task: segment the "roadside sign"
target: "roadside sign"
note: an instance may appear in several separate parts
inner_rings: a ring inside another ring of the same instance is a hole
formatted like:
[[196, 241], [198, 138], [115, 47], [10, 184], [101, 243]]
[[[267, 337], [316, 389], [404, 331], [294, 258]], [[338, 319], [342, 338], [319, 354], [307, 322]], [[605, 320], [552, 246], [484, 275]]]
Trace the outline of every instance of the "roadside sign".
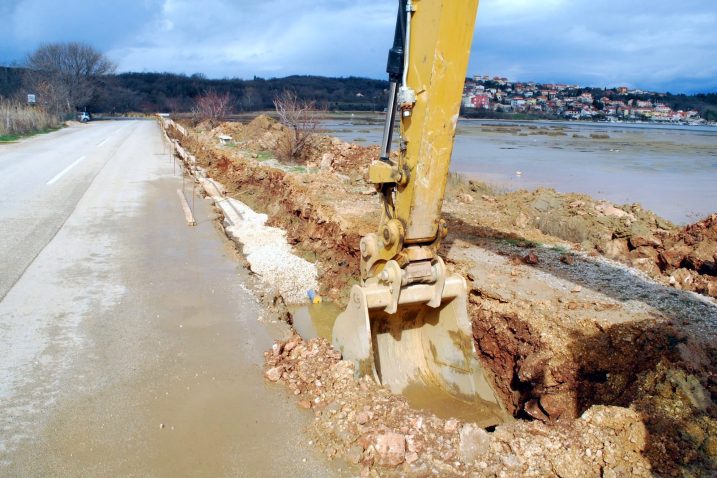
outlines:
[[36, 95], [34, 94], [28, 94], [27, 97], [27, 102], [30, 104], [35, 104], [36, 102]]

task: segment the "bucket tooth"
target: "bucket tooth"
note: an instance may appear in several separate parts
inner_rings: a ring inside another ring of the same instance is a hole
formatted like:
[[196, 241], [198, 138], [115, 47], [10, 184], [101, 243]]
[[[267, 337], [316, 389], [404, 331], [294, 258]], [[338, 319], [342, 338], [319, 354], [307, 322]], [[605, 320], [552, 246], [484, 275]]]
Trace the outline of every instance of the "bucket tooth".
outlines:
[[351, 291], [349, 303], [345, 311], [338, 316], [334, 324], [332, 335], [332, 342], [335, 349], [339, 350], [344, 358], [354, 362], [356, 376], [361, 377], [368, 374], [378, 381], [373, 362], [373, 352], [370, 325], [366, 296], [361, 286], [354, 285]]

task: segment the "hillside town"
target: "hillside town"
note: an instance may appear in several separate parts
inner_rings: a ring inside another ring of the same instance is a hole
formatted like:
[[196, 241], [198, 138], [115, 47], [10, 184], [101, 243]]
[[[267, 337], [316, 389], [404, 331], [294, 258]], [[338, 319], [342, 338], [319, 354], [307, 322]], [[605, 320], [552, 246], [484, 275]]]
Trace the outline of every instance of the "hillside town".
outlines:
[[477, 75], [466, 80], [463, 99], [464, 112], [489, 115], [493, 113], [520, 113], [544, 117], [552, 117], [573, 120], [652, 122], [698, 125], [707, 123], [696, 110], [673, 110], [664, 100], [665, 94], [621, 87], [600, 89], [567, 84], [542, 84], [534, 82], [514, 82], [504, 77]]

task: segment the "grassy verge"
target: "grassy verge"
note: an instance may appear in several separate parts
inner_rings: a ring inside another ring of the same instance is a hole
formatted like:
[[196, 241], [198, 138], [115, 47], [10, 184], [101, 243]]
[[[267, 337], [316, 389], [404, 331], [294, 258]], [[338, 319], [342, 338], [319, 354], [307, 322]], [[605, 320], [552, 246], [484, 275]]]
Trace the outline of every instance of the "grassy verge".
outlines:
[[61, 126], [56, 127], [45, 128], [38, 130], [24, 133], [20, 133], [8, 134], [0, 135], [0, 143], [14, 142], [19, 140], [25, 138], [41, 134], [45, 134], [59, 130]]

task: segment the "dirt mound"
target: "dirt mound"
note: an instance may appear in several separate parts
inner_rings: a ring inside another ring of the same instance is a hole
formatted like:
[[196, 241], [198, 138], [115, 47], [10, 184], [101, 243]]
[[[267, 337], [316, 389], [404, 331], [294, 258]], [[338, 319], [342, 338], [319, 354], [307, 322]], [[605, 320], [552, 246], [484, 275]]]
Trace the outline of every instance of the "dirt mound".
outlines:
[[712, 214], [708, 218], [686, 227], [679, 231], [665, 234], [660, 237], [636, 237], [631, 239], [631, 256], [635, 263], [651, 269], [658, 268], [663, 274], [668, 275], [670, 284], [677, 288], [694, 291], [717, 298], [717, 214]]
[[245, 135], [246, 127], [242, 123], [236, 122], [223, 122], [209, 132], [212, 136], [217, 137], [224, 135], [229, 136], [236, 140], [241, 138]]
[[604, 201], [597, 201], [585, 195], [575, 194], [562, 194], [550, 189], [541, 188], [534, 191], [520, 191], [496, 196], [498, 208], [509, 217], [517, 227], [535, 227], [546, 234], [579, 244], [586, 251], [596, 249], [613, 258], [626, 257], [628, 240], [633, 236], [653, 234], [673, 229], [673, 225], [650, 212], [642, 210], [638, 205], [624, 206], [616, 206]]
[[212, 130], [214, 128], [215, 124], [213, 121], [209, 120], [206, 120], [199, 122], [195, 127], [196, 130], [202, 132], [208, 132]]
[[[500, 217], [498, 222], [507, 233], [539, 241], [545, 239], [538, 236], [531, 236], [530, 229], [535, 229], [550, 237], [559, 238], [577, 245], [586, 252], [596, 251], [607, 257], [632, 266], [681, 290], [689, 290], [717, 298], [717, 213], [704, 220], [680, 229], [650, 211], [646, 211], [638, 205], [614, 205], [606, 201], [599, 201], [582, 194], [563, 194], [551, 189], [540, 189], [533, 191], [521, 191], [483, 196], [484, 201], [474, 205], [463, 205], [464, 210], [474, 207], [485, 209], [487, 203]], [[456, 196], [462, 203], [473, 204], [473, 196], [467, 202], [465, 188], [456, 190]], [[468, 193], [475, 188], [472, 181], [467, 183]]]
[[272, 129], [277, 129], [277, 127], [280, 123], [266, 114], [261, 114], [253, 119], [247, 124], [247, 128], [251, 131], [256, 132], [264, 131], [268, 131]]
[[[363, 177], [370, 162], [379, 157], [379, 148], [375, 146], [362, 146], [342, 141], [337, 138], [315, 133], [308, 140], [296, 163], [312, 168], [318, 168], [328, 171], [333, 171], [353, 177]], [[225, 135], [229, 136], [246, 151], [254, 154], [268, 152], [277, 157], [281, 156], [280, 148], [285, 142], [285, 136], [292, 133], [285, 126], [267, 115], [263, 114], [255, 118], [249, 123], [245, 125], [238, 122], [225, 122], [212, 129], [199, 126], [196, 130], [214, 138]]]
[[244, 124], [237, 122], [224, 122], [209, 130], [198, 128], [198, 131], [203, 132], [214, 138], [224, 135], [230, 136], [236, 142], [242, 145], [242, 147], [253, 152], [257, 152], [266, 150], [270, 150], [275, 147], [277, 136], [283, 134], [286, 128], [277, 121], [265, 114], [262, 114], [253, 119], [250, 123]]
[[380, 147], [376, 146], [367, 147], [345, 142], [333, 137], [321, 135], [315, 135], [310, 140], [302, 155], [303, 162], [311, 166], [317, 166], [323, 169], [328, 169], [354, 177], [364, 177], [372, 160], [378, 159]]

